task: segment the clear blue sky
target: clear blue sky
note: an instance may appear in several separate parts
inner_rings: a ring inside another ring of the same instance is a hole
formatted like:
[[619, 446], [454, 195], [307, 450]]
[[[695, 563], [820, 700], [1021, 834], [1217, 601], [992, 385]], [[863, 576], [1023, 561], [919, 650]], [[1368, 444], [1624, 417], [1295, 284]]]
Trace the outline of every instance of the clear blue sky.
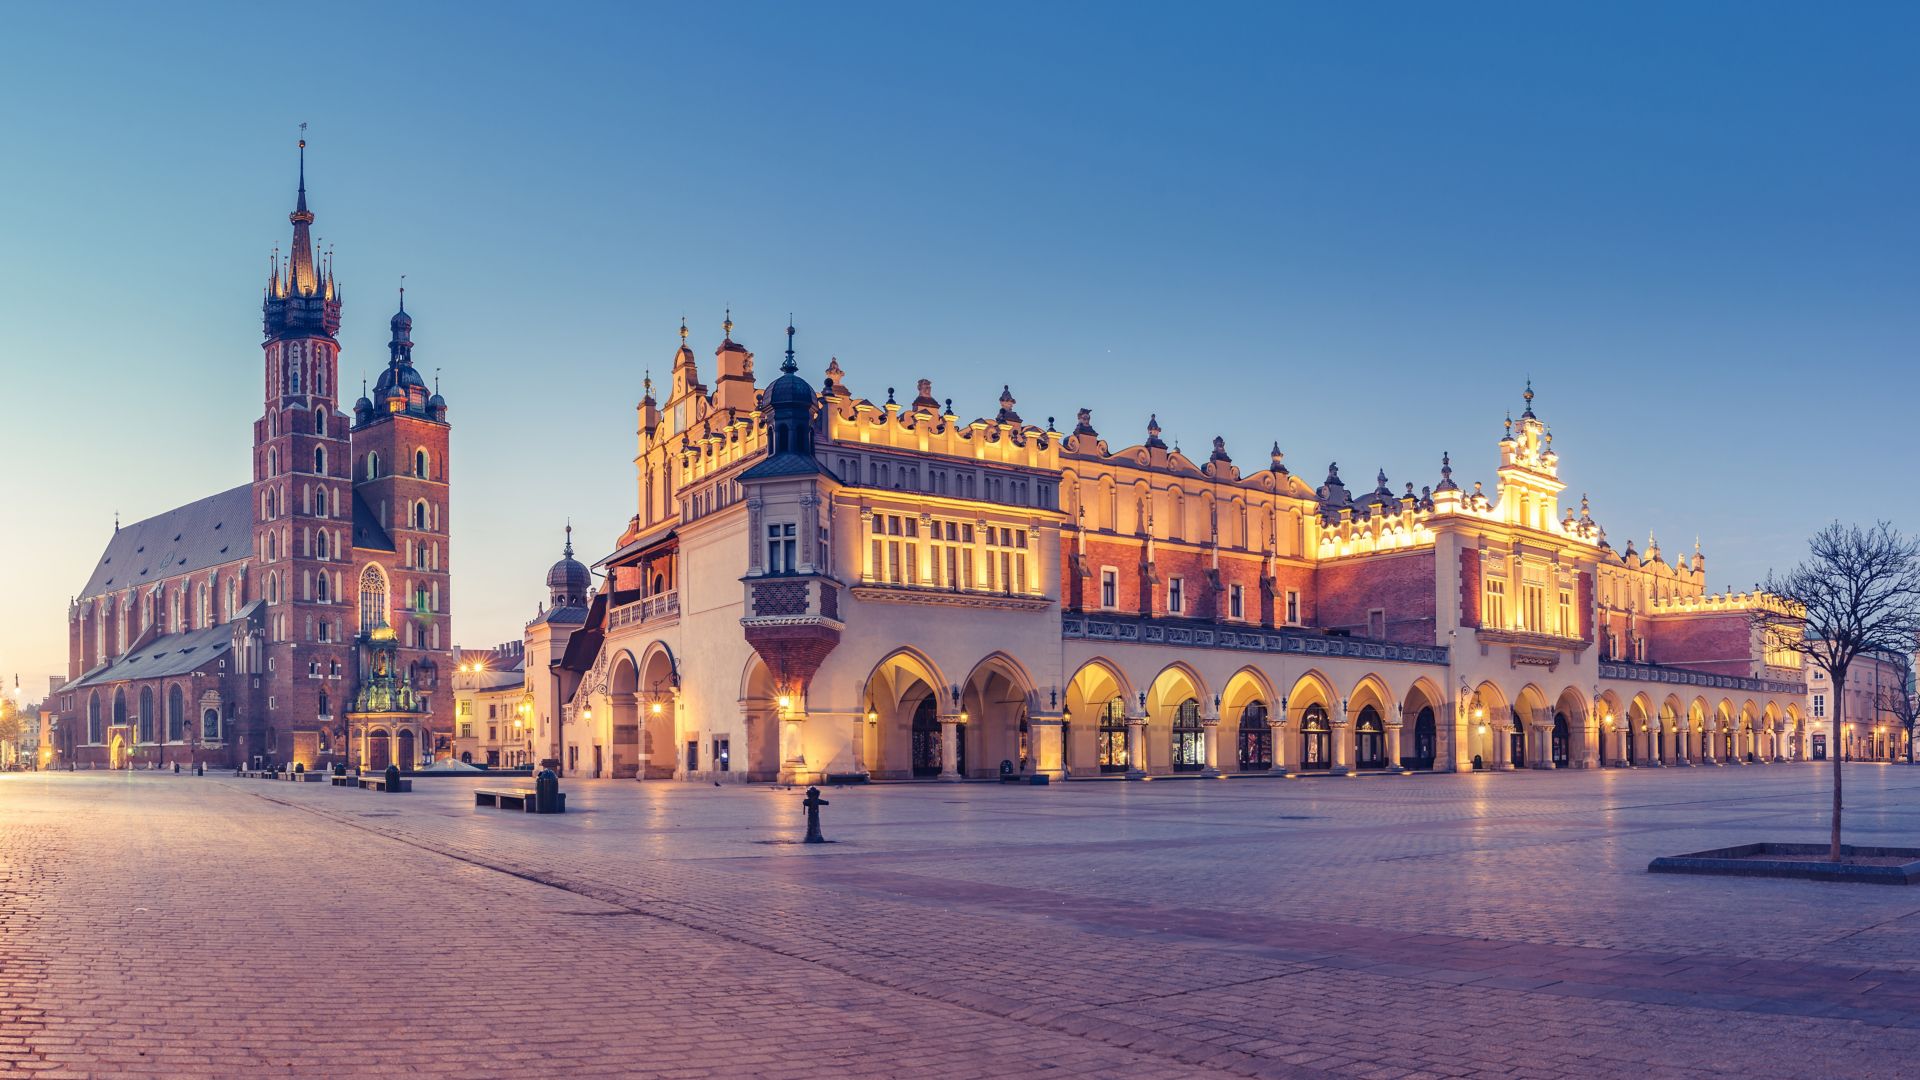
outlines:
[[1803, 536], [1827, 519], [1889, 517], [1909, 529], [1920, 282], [1918, 9], [1911, 5], [1162, 5], [978, 5], [277, 6], [11, 9], [0, 45], [0, 500], [0, 673], [64, 670], [64, 613], [120, 512], [129, 521], [243, 481], [260, 396], [258, 303], [270, 248], [287, 241], [297, 124], [309, 121], [311, 202], [345, 288], [343, 387], [378, 369], [398, 275], [406, 273], [421, 366], [441, 369], [453, 420], [455, 633], [468, 646], [518, 637], [571, 514], [587, 556], [601, 555], [633, 509], [633, 412], [644, 368], [664, 371], [685, 311], [708, 374], [725, 304], [768, 371], [790, 309], [809, 376], [837, 354], [856, 393], [877, 397], [925, 376], [967, 416], [989, 413], [1004, 381], [1034, 422], [1086, 407], [1116, 445], [1137, 440], [1150, 410], [1191, 450], [1220, 433], [1243, 465], [1256, 467], [1275, 438], [1310, 483], [1336, 458], [1349, 482], [1436, 483], [1440, 451], [1452, 450], [1459, 480], [1491, 479], [1501, 418], [1531, 374], [1574, 498], [1584, 489], [1617, 546], [1657, 529], [1669, 557], [1703, 536], [1712, 581], [1743, 586], [1800, 556]]

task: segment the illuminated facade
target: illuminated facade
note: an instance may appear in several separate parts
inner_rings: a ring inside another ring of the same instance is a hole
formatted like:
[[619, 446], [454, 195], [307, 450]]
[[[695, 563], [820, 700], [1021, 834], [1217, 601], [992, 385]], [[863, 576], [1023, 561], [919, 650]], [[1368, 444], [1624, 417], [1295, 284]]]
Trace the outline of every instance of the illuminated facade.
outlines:
[[513, 641], [489, 650], [459, 650], [452, 684], [455, 702], [455, 725], [452, 749], [454, 759], [479, 766], [515, 768], [533, 764], [531, 719], [532, 699], [526, 687], [523, 642]]
[[[1871, 653], [1858, 657], [1848, 672], [1839, 745], [1847, 760], [1907, 761], [1909, 736], [1902, 713], [1914, 694], [1912, 658]], [[1839, 701], [1827, 673], [1816, 666], [1809, 668], [1807, 682], [1807, 713], [1813, 726], [1808, 740], [1811, 757], [1826, 758], [1833, 735], [1830, 727]]]
[[1203, 462], [1168, 446], [1151, 420], [1141, 443], [1111, 446], [1083, 409], [1069, 431], [1024, 421], [1009, 390], [994, 413], [966, 422], [922, 380], [910, 402], [855, 397], [835, 360], [817, 390], [797, 375], [791, 327], [783, 374], [762, 388], [729, 320], [709, 388], [683, 335], [662, 400], [649, 379], [638, 413], [637, 513], [601, 566], [607, 577], [578, 612], [534, 709], [538, 752], [573, 773], [650, 779], [982, 778], [1006, 771], [1060, 778], [1762, 763], [1804, 756], [1804, 682], [1794, 653], [1762, 647], [1746, 616], [1765, 596], [1706, 593], [1703, 555], [1666, 562], [1656, 543], [1616, 551], [1584, 498], [1567, 502], [1551, 433], [1531, 405], [1506, 425], [1493, 490], [1457, 484], [1445, 454], [1435, 484], [1350, 492], [1334, 466], [1316, 488], [1292, 473], [1276, 444], [1260, 467], [1243, 471], [1218, 438]]
[[448, 404], [413, 368], [412, 320], [402, 304], [390, 321], [390, 358], [370, 396], [361, 396], [350, 415], [338, 407], [340, 292], [327, 255], [315, 256], [304, 179], [304, 141], [291, 247], [283, 265], [276, 251], [263, 300], [263, 413], [252, 425], [251, 482], [122, 528], [117, 527], [91, 577], [70, 605], [69, 681], [53, 696], [61, 723], [60, 760], [90, 767], [273, 763], [410, 765], [446, 751], [451, 730], [452, 696], [439, 688], [440, 666], [449, 660]]

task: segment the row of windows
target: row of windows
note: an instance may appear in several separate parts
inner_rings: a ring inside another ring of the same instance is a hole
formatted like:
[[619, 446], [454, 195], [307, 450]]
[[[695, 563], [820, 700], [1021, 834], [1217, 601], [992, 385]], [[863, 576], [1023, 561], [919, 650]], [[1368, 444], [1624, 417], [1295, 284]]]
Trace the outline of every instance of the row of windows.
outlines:
[[[1101, 567], [1099, 605], [1102, 609], [1115, 610], [1119, 608], [1119, 573], [1116, 567]], [[1185, 614], [1187, 597], [1184, 576], [1174, 575], [1167, 578], [1167, 613], [1176, 615]], [[1247, 619], [1244, 586], [1230, 583], [1226, 588], [1229, 619]], [[1300, 595], [1297, 589], [1284, 591], [1283, 621], [1289, 625], [1298, 625], [1300, 621]], [[1385, 636], [1381, 633], [1373, 636]]]
[[840, 474], [848, 483], [859, 483], [864, 473], [867, 486], [1015, 505], [1054, 509], [1052, 484], [1021, 476], [1008, 476], [995, 472], [943, 467], [916, 463], [869, 458], [863, 471], [859, 457], [842, 454], [837, 463]]
[[871, 531], [865, 580], [894, 584], [925, 585], [939, 588], [1023, 594], [1029, 593], [1029, 530], [939, 518], [926, 521], [923, 547], [922, 522], [913, 515], [874, 514], [869, 519]]
[[[416, 448], [414, 452], [412, 477], [422, 479], [432, 479], [430, 455], [425, 448]], [[365, 457], [364, 474], [367, 480], [377, 479], [384, 475], [382, 459], [378, 451], [370, 451]]]
[[1483, 582], [1481, 624], [1486, 627], [1573, 638], [1579, 637], [1581, 632], [1575, 605], [1573, 587], [1562, 584], [1554, 590], [1555, 604], [1550, 611], [1547, 606], [1548, 587], [1545, 583], [1522, 577], [1518, 607], [1510, 610], [1507, 579], [1489, 575]]
[[[155, 697], [151, 687], [141, 687], [139, 693], [139, 713], [131, 718], [125, 687], [114, 689], [111, 701], [111, 724], [117, 727], [135, 726], [134, 741], [138, 743], [158, 742], [160, 716], [155, 709]], [[191, 737], [182, 688], [173, 684], [166, 693], [165, 741], [172, 743], [189, 741]], [[96, 690], [89, 694], [87, 706], [87, 741], [95, 746], [106, 742], [106, 719], [102, 714], [101, 692]], [[221, 739], [222, 722], [217, 709], [207, 708], [202, 712], [199, 736], [202, 741], [217, 742]]]
[[1298, 554], [1298, 544], [1291, 542], [1298, 530], [1298, 515], [1289, 515], [1283, 528], [1275, 528], [1270, 508], [1253, 506], [1238, 498], [1226, 500], [1224, 507], [1211, 493], [1201, 492], [1191, 497], [1179, 488], [1153, 489], [1143, 481], [1134, 486], [1129, 499], [1122, 500], [1119, 486], [1113, 477], [1100, 477], [1091, 493], [1068, 477], [1065, 501], [1080, 527], [1105, 532], [1153, 536], [1177, 542], [1203, 541], [1234, 549], [1265, 550], [1279, 544], [1280, 555]]
[[[214, 599], [217, 576], [212, 576], [195, 586], [184, 582], [171, 588], [164, 582], [154, 585], [141, 601], [132, 593], [122, 602], [113, 597], [102, 597], [95, 605], [92, 617], [94, 629], [93, 660], [96, 664], [108, 656], [108, 631], [112, 626], [113, 655], [124, 653], [130, 640], [129, 615], [134, 617], [133, 631], [137, 634], [157, 625], [162, 633], [178, 633], [190, 629], [201, 629], [214, 625]], [[225, 618], [230, 618], [237, 606], [235, 581], [229, 576], [225, 588]], [[186, 598], [190, 591], [195, 599], [191, 609], [187, 608]]]

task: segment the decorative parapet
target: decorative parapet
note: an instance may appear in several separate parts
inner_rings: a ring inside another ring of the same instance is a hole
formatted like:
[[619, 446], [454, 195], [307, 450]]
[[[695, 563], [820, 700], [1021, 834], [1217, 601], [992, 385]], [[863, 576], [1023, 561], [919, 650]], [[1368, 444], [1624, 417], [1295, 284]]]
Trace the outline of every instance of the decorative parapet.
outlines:
[[1156, 644], [1335, 657], [1347, 657], [1395, 662], [1446, 665], [1450, 657], [1446, 646], [1420, 646], [1358, 638], [1328, 636], [1305, 631], [1171, 624], [1151, 619], [1067, 614], [1062, 619], [1062, 638], [1141, 644]]
[[1599, 678], [1693, 686], [1802, 697], [1806, 694], [1806, 685], [1774, 680], [1714, 674], [1652, 664], [1641, 664], [1602, 660], [1598, 665]]
[[678, 617], [680, 610], [677, 589], [613, 608], [608, 612], [608, 628], [612, 629]]
[[1755, 590], [1750, 592], [1658, 597], [1650, 602], [1646, 614], [1650, 615], [1748, 612], [1763, 610], [1789, 616], [1801, 614], [1787, 600], [1763, 591]]

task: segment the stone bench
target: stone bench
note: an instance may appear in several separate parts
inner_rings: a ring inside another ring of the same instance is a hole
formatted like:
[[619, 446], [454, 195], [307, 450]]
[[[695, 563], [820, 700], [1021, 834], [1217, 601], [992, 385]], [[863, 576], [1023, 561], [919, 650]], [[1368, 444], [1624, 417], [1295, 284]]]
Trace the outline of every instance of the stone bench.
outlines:
[[[485, 806], [517, 810], [529, 813], [538, 813], [535, 789], [506, 788], [496, 789], [481, 788], [475, 790], [476, 807]], [[565, 813], [565, 792], [556, 792], [557, 808], [554, 812]]]
[[329, 778], [332, 786], [341, 787], [357, 787], [358, 778], [350, 775], [334, 775]]
[[[385, 792], [389, 791], [386, 779], [382, 776], [362, 776], [357, 778], [358, 787], [363, 790], [371, 790]], [[411, 791], [411, 778], [402, 778], [397, 781], [397, 788], [391, 789], [396, 793], [406, 793]]]

